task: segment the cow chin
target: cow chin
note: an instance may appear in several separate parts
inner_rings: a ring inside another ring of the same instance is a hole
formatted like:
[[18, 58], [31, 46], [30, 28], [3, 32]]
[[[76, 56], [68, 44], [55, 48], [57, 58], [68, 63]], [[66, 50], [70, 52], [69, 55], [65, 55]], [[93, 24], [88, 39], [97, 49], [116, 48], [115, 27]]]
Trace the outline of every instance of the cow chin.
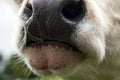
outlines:
[[59, 75], [64, 73], [68, 74], [69, 72], [67, 71], [72, 71], [73, 67], [74, 68], [82, 62], [85, 56], [82, 53], [82, 52], [74, 48], [73, 47], [63, 43], [53, 42], [36, 42], [38, 43], [33, 43], [26, 48], [26, 50], [24, 50], [24, 57], [27, 64], [30, 69], [35, 73], [40, 76], [49, 76], [53, 74], [57, 74]]

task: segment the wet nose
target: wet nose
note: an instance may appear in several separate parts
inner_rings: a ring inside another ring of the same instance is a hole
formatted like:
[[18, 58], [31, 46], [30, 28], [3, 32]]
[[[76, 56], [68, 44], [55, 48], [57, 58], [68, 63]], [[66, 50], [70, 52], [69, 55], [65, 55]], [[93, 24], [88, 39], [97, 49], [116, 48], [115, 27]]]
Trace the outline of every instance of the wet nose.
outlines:
[[24, 12], [25, 17], [26, 27], [28, 31], [29, 36], [35, 39], [44, 40], [55, 40], [59, 41], [70, 42], [71, 39], [70, 39], [80, 21], [82, 21], [86, 13], [86, 9], [85, 2], [82, 0], [30, 0], [26, 6], [26, 8]]

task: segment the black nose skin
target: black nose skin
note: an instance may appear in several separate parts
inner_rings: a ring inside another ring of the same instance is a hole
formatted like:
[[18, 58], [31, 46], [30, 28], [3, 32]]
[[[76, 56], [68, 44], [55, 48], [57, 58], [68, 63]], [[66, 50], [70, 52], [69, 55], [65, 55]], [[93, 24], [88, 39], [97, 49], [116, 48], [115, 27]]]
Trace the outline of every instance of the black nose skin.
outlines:
[[[29, 39], [27, 40], [34, 40], [33, 38], [40, 40], [50, 40], [63, 42], [72, 43], [71, 38], [72, 33], [74, 33], [74, 31], [76, 28], [76, 27], [80, 21], [85, 15], [86, 10], [85, 9], [85, 5], [83, 0], [78, 1], [76, 0], [30, 0], [28, 4], [29, 5], [28, 7], [29, 9], [30, 7], [31, 13], [27, 14], [26, 12], [26, 15], [29, 15], [27, 21], [26, 22], [26, 26], [28, 33], [28, 35], [27, 33]], [[30, 15], [31, 14], [31, 17]], [[67, 16], [68, 15], [70, 16]]]

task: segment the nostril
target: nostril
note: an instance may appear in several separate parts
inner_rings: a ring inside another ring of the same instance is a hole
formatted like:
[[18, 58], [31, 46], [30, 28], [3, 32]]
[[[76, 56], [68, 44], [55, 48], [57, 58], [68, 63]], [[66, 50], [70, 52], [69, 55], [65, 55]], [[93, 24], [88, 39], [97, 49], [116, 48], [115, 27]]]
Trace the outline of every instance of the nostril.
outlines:
[[25, 8], [23, 14], [23, 19], [26, 21], [31, 17], [33, 13], [33, 9], [31, 4], [29, 3], [28, 3]]
[[62, 16], [66, 18], [67, 19], [71, 20], [82, 19], [85, 15], [86, 11], [84, 1], [82, 0], [78, 1], [70, 1], [65, 3], [68, 3], [64, 5], [62, 11], [61, 12]]

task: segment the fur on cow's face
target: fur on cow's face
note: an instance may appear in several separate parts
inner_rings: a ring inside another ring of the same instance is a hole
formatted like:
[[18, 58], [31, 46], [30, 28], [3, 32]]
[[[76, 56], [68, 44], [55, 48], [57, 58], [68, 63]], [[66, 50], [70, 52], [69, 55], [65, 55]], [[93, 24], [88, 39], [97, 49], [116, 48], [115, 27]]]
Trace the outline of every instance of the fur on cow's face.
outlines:
[[[73, 78], [77, 78], [87, 80], [93, 80], [89, 77], [93, 75], [97, 77], [101, 76], [102, 72], [104, 77], [105, 74], [104, 69], [110, 65], [107, 63], [113, 63], [118, 64], [117, 62], [114, 62], [110, 60], [115, 60], [116, 61], [118, 57], [119, 58], [120, 41], [119, 37], [120, 31], [119, 25], [120, 27], [120, 4], [119, 0], [114, 1], [112, 0], [28, 0], [23, 0], [20, 11], [20, 16], [21, 20], [18, 24], [18, 28], [16, 38], [17, 47], [20, 52], [20, 54], [25, 61], [29, 68], [35, 73], [41, 76], [47, 76], [52, 74], [57, 75], [64, 77], [65, 77], [69, 80]], [[86, 75], [87, 77], [86, 79], [82, 74]], [[110, 76], [112, 75], [108, 73], [109, 77]], [[100, 68], [97, 68], [99, 64]], [[67, 78], [70, 77], [70, 79]], [[112, 59], [111, 57], [112, 54]], [[105, 67], [102, 66], [104, 65]]]

